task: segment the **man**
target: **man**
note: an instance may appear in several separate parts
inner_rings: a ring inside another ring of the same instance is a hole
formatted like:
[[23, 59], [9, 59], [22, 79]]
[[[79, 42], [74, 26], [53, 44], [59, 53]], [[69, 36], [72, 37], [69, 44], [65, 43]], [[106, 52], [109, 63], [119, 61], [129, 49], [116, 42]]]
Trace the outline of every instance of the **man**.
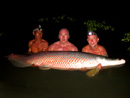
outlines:
[[34, 39], [29, 41], [28, 46], [29, 47], [28, 51], [29, 55], [31, 53], [37, 53], [41, 51], [48, 51], [48, 47], [49, 45], [47, 41], [43, 39], [42, 40], [43, 32], [41, 27], [39, 24], [39, 27], [33, 30], [33, 35], [36, 37]]
[[98, 55], [107, 56], [108, 56], [106, 49], [102, 46], [100, 45], [98, 45], [99, 40], [98, 35], [94, 32], [88, 32], [87, 38], [88, 44], [89, 45], [87, 45], [82, 48], [82, 52], [86, 52]]
[[59, 37], [59, 41], [55, 42], [49, 46], [48, 52], [49, 51], [78, 51], [78, 48], [73, 44], [68, 41], [68, 40], [70, 37], [69, 32], [66, 28], [62, 28], [59, 32], [58, 39]]
[[[89, 45], [87, 45], [82, 48], [82, 52], [85, 52], [94, 54], [98, 55], [107, 56], [108, 58], [108, 54], [106, 50], [103, 46], [99, 45], [98, 44], [99, 40], [98, 35], [94, 32], [88, 32], [87, 38], [88, 44]], [[99, 69], [102, 69], [101, 64], [97, 65], [98, 70]], [[82, 69], [83, 71], [88, 69]]]

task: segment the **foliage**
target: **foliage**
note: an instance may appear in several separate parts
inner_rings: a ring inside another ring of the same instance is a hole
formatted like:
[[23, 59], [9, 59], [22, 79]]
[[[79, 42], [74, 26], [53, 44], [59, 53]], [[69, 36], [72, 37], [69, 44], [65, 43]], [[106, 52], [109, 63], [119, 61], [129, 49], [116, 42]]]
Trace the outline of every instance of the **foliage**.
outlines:
[[[130, 32], [124, 34], [124, 38], [121, 39], [122, 42], [129, 43], [130, 41]], [[127, 50], [130, 51], [130, 47], [129, 46]]]
[[61, 16], [48, 18], [47, 17], [45, 18], [41, 18], [37, 21], [42, 22], [47, 22], [51, 21], [49, 22], [54, 21], [55, 23], [59, 23], [64, 20], [67, 20], [73, 22], [71, 21], [75, 21], [75, 19], [71, 17], [65, 16], [67, 15], [63, 15]]
[[102, 23], [95, 20], [89, 20], [86, 22], [84, 22], [84, 26], [85, 25], [87, 30], [90, 31], [90, 30], [95, 31], [99, 28], [103, 29], [104, 30], [109, 30], [114, 31], [114, 27], [110, 26], [111, 25], [106, 25], [106, 22], [104, 20]]
[[[89, 20], [83, 23], [83, 25], [85, 25], [87, 30], [90, 31], [90, 30], [95, 31], [99, 28], [100, 28], [104, 30], [109, 30], [114, 31], [114, 27], [113, 27], [109, 25], [107, 25], [105, 21], [101, 22], [99, 22], [95, 20]], [[37, 21], [42, 22], [52, 22], [52, 21], [56, 23], [60, 23], [64, 20], [65, 22], [67, 20], [71, 22], [76, 21], [73, 17], [69, 17], [66, 15], [62, 15], [62, 16], [47, 18], [48, 17], [44, 18], [41, 18]]]
[[121, 39], [122, 42], [130, 42], [130, 32], [124, 34], [124, 38]]
[[5, 33], [4, 32], [0, 32], [0, 37], [5, 35]]

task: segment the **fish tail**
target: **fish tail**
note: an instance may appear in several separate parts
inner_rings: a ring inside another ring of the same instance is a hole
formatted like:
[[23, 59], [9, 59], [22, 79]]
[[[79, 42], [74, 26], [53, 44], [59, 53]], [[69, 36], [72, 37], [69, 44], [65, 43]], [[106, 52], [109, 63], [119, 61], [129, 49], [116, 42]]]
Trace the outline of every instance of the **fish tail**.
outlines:
[[14, 66], [19, 67], [28, 67], [33, 65], [28, 63], [23, 59], [25, 56], [17, 55], [16, 55], [12, 54], [7, 57], [8, 59]]

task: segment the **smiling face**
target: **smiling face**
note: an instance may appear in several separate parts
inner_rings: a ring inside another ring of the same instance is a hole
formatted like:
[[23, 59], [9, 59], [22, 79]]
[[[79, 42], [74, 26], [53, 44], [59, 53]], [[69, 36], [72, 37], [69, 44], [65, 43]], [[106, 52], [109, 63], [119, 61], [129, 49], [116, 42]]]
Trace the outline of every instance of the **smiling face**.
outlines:
[[64, 43], [68, 42], [69, 36], [70, 38], [69, 33], [67, 29], [63, 29], [61, 30], [60, 31], [58, 37], [60, 40], [60, 42]]
[[99, 38], [95, 35], [92, 35], [88, 36], [87, 40], [88, 42], [91, 47], [95, 47], [97, 44], [99, 40]]

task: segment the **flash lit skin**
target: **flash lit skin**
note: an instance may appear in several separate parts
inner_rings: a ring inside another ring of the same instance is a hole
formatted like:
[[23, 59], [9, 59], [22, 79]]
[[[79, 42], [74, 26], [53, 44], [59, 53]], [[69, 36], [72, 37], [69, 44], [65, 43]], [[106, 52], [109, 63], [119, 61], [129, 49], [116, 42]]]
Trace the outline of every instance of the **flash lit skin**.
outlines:
[[87, 42], [88, 40], [88, 45], [87, 45], [82, 48], [82, 52], [86, 52], [98, 55], [107, 56], [108, 56], [106, 49], [102, 46], [100, 45], [98, 45], [99, 39], [96, 35], [90, 35], [89, 37], [88, 35]]
[[[87, 45], [82, 48], [82, 52], [85, 52], [94, 54], [98, 55], [107, 56], [108, 58], [108, 54], [106, 50], [103, 46], [99, 45], [98, 46], [99, 38], [95, 35], [90, 35], [89, 37], [88, 35], [87, 42], [88, 40], [88, 45]], [[101, 68], [101, 64], [98, 64], [97, 66], [100, 70]], [[82, 69], [83, 71], [86, 69]]]
[[28, 51], [29, 55], [31, 53], [37, 53], [41, 51], [48, 51], [48, 42], [46, 40], [42, 39], [43, 33], [43, 32], [38, 30], [34, 32], [33, 31], [33, 35], [36, 37], [34, 39], [29, 41], [28, 46], [29, 47]]
[[73, 44], [68, 41], [69, 37], [70, 39], [69, 33], [67, 29], [63, 28], [64, 29], [61, 29], [58, 36], [59, 40], [60, 41], [55, 42], [49, 46], [48, 52], [49, 51], [78, 51], [78, 48]]

